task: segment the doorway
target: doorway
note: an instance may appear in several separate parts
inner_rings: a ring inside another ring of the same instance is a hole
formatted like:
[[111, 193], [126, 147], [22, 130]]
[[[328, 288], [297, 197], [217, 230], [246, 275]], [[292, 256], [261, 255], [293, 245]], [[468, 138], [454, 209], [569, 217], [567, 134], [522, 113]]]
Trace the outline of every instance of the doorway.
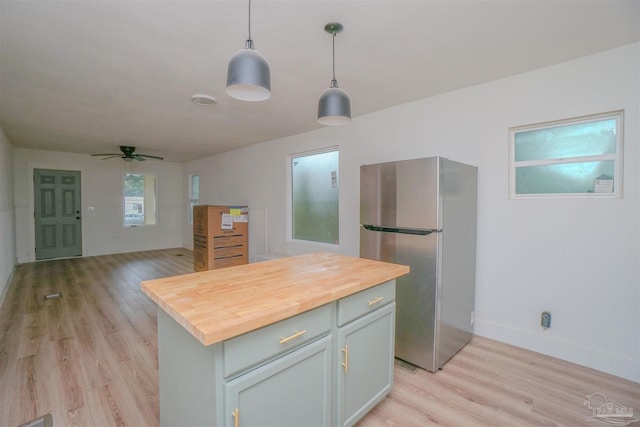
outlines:
[[78, 256], [82, 255], [81, 199], [81, 177], [79, 171], [34, 169], [35, 245], [35, 260]]

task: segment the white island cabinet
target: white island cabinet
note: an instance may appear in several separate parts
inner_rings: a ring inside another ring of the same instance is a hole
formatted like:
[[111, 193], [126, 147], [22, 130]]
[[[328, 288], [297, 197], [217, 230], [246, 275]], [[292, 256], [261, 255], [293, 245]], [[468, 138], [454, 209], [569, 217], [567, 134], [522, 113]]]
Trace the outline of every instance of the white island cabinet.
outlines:
[[161, 426], [262, 427], [301, 427], [353, 425], [391, 391], [393, 379], [393, 338], [395, 311], [395, 278], [408, 272], [408, 267], [332, 254], [312, 254], [220, 270], [143, 282], [143, 289], [158, 305], [158, 340]]
[[341, 360], [337, 388], [337, 400], [338, 426], [351, 426], [361, 418], [389, 393], [393, 384], [395, 317], [395, 280], [383, 284], [338, 301], [338, 347]]

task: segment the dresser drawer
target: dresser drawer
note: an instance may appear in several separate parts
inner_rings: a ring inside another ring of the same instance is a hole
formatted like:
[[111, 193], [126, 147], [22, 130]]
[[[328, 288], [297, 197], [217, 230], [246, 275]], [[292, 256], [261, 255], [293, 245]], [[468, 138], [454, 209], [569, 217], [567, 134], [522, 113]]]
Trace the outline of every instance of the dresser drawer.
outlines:
[[338, 326], [342, 326], [351, 321], [395, 300], [395, 280], [392, 280], [362, 291], [350, 296], [338, 300]]
[[255, 366], [262, 364], [280, 354], [288, 351], [328, 333], [332, 323], [332, 315], [331, 304], [326, 305], [290, 318], [228, 340], [223, 343], [224, 363], [224, 374], [226, 378]]

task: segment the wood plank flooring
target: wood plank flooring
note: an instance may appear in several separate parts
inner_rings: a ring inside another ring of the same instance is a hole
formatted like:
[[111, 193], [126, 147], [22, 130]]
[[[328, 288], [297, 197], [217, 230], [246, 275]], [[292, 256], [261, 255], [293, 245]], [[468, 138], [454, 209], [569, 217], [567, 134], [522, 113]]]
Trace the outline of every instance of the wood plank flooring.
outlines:
[[[0, 312], [0, 426], [13, 427], [48, 413], [52, 414], [54, 426], [155, 426], [159, 424], [156, 306], [140, 290], [139, 281], [192, 272], [192, 253], [183, 249], [164, 250], [40, 262], [18, 266]], [[640, 384], [628, 381], [556, 359], [486, 339], [477, 337], [435, 375], [422, 370], [412, 371], [397, 365], [395, 385], [391, 394], [359, 423], [358, 427], [401, 426], [559, 426], [602, 425], [586, 420], [592, 413], [583, 403], [588, 394], [598, 392], [640, 414]], [[45, 295], [59, 291], [63, 298], [44, 300]]]

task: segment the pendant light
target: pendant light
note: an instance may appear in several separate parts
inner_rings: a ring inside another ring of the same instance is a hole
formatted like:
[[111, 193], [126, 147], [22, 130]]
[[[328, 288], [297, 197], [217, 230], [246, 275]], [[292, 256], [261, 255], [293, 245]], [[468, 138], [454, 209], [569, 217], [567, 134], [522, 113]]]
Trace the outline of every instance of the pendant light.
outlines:
[[324, 28], [326, 32], [332, 34], [333, 44], [333, 79], [332, 77], [330, 88], [324, 91], [319, 100], [318, 107], [318, 121], [320, 124], [332, 126], [345, 124], [351, 120], [350, 100], [347, 94], [343, 89], [339, 88], [335, 76], [335, 35], [343, 30], [343, 24], [334, 22], [326, 24]]
[[246, 41], [245, 48], [235, 53], [231, 58], [228, 67], [226, 93], [232, 97], [244, 101], [263, 101], [271, 97], [270, 76], [270, 71], [269, 66], [264, 56], [254, 49], [254, 45], [251, 36], [251, 0], [249, 0], [248, 38]]

